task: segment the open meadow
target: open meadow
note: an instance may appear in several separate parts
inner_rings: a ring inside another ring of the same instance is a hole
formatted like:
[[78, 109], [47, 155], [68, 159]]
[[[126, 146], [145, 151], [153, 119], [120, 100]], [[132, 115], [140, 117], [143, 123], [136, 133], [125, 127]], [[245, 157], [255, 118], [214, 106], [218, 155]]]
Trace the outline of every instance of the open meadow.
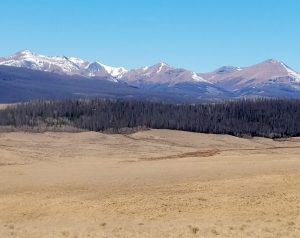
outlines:
[[300, 138], [294, 138], [274, 140], [262, 138], [241, 138], [225, 135], [214, 135], [166, 130], [149, 130], [127, 135], [107, 134], [91, 132], [71, 133], [48, 132], [44, 133], [24, 133], [20, 132], [0, 133], [0, 237], [162, 237], [300, 237]]

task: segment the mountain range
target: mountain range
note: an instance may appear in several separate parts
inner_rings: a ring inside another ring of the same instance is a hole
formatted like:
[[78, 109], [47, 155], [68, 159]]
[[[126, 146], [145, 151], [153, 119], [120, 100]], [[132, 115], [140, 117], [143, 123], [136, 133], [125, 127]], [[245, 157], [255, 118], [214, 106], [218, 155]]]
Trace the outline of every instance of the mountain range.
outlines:
[[108, 98], [129, 98], [171, 102], [197, 102], [203, 100], [212, 100], [261, 97], [271, 97], [300, 98], [300, 74], [282, 62], [272, 59], [247, 67], [239, 67], [225, 66], [208, 73], [199, 73], [186, 69], [173, 67], [165, 63], [161, 63], [136, 69], [128, 70], [123, 67], [113, 67], [97, 62], [92, 62], [73, 57], [59, 56], [46, 56], [34, 53], [28, 50], [23, 50], [11, 56], [0, 58], [0, 102], [14, 102], [42, 98], [94, 97], [98, 96]]

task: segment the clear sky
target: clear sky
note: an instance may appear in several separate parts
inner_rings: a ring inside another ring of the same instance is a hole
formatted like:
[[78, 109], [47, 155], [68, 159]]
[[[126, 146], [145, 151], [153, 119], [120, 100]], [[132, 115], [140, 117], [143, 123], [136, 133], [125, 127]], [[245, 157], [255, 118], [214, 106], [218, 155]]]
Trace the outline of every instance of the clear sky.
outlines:
[[103, 63], [114, 66], [124, 66], [130, 69], [163, 61], [177, 67], [182, 67], [199, 72], [204, 72], [212, 70], [224, 65], [247, 66], [271, 58], [275, 58], [283, 61], [296, 70], [300, 72], [300, 0], [295, 0], [0, 0], [0, 56], [8, 55], [25, 48], [42, 54], [75, 56], [90, 60], [97, 60]]

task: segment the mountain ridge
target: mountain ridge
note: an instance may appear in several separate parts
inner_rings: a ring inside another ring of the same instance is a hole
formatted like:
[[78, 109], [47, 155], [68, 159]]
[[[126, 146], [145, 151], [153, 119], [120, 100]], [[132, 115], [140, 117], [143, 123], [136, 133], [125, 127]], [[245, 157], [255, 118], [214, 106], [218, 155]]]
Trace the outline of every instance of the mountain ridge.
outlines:
[[[111, 89], [120, 87], [118, 85], [125, 85], [139, 89], [143, 94], [157, 95], [154, 97], [161, 98], [165, 94], [171, 98], [176, 97], [183, 101], [197, 101], [205, 99], [216, 99], [250, 97], [277, 97], [300, 98], [300, 74], [288, 66], [283, 62], [275, 59], [271, 59], [246, 67], [224, 66], [208, 73], [197, 73], [193, 71], [182, 68], [175, 68], [164, 62], [161, 62], [154, 65], [128, 70], [123, 67], [114, 67], [106, 65], [97, 61], [93, 62], [74, 57], [60, 56], [47, 56], [34, 53], [29, 50], [24, 50], [18, 52], [11, 56], [0, 58], [0, 66], [5, 67], [11, 67], [10, 69], [4, 68], [5, 74], [10, 71], [10, 78], [16, 77], [14, 67], [43, 72], [54, 73], [53, 77], [47, 77], [55, 80], [59, 77], [65, 79], [71, 80], [75, 77], [80, 79], [80, 81], [87, 80], [91, 85], [96, 80], [109, 81], [117, 85], [109, 84], [108, 95], [117, 95]], [[65, 86], [67, 95], [80, 94], [80, 92], [69, 90], [68, 87], [72, 87], [70, 82], [68, 86], [62, 81], [57, 81]], [[3, 87], [11, 87], [3, 76], [2, 79], [0, 71], [0, 81], [2, 80]], [[31, 86], [35, 87], [30, 80], [30, 75], [36, 75], [35, 73], [31, 73], [26, 76]], [[86, 95], [91, 91], [83, 89], [84, 95]], [[81, 84], [90, 89], [86, 82], [81, 82]], [[44, 83], [40, 86], [41, 81], [35, 81], [41, 88]], [[106, 93], [102, 90], [98, 95], [102, 95]], [[96, 87], [102, 87], [98, 82]], [[126, 96], [124, 92], [122, 96]]]
[[[59, 56], [47, 56], [35, 53], [27, 49], [26, 49], [7, 57], [0, 57], [0, 65], [19, 67], [23, 67], [31, 69], [73, 75], [77, 74], [88, 77], [103, 76], [110, 76], [117, 79], [125, 78], [129, 81], [135, 81], [131, 78], [136, 74], [146, 76], [157, 74], [162, 74], [168, 71], [176, 70], [180, 72], [184, 72], [187, 74], [185, 78], [181, 78], [182, 81], [202, 81], [211, 82], [220, 81], [220, 78], [215, 79], [217, 74], [233, 73], [240, 72], [239, 75], [252, 68], [260, 65], [273, 64], [282, 67], [281, 71], [287, 73], [284, 76], [289, 76], [295, 79], [295, 81], [300, 82], [300, 74], [283, 62], [275, 59], [269, 59], [264, 61], [247, 67], [227, 66], [223, 66], [211, 72], [198, 73], [194, 71], [181, 68], [175, 68], [164, 62], [160, 62], [151, 66], [146, 66], [139, 68], [129, 70], [123, 67], [114, 67], [95, 61], [93, 62], [75, 57]], [[275, 75], [268, 77], [268, 79], [273, 79]], [[256, 72], [262, 72], [262, 70], [256, 70]], [[279, 76], [283, 77], [281, 73]]]

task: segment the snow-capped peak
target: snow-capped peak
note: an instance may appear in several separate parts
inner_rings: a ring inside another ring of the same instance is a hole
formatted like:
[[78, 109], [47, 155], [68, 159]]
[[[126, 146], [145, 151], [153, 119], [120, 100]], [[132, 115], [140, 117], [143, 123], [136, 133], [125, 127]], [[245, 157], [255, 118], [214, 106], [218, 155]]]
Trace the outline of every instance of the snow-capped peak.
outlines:
[[283, 68], [287, 73], [289, 77], [293, 78], [295, 82], [300, 82], [300, 74], [292, 69], [283, 62], [279, 60], [275, 59], [270, 59], [268, 60], [267, 61], [267, 62], [277, 65], [281, 67], [283, 67]]
[[15, 54], [18, 55], [29, 56], [30, 55], [31, 56], [35, 54], [31, 51], [27, 49], [20, 51]]
[[104, 64], [97, 62], [100, 65], [106, 70], [106, 72], [114, 77], [118, 77], [117, 78], [121, 77], [127, 72], [129, 71], [123, 67], [114, 67], [108, 66]]
[[18, 52], [10, 57], [0, 58], [0, 65], [12, 66], [17, 67], [22, 67], [37, 70], [51, 72], [66, 74], [70, 75], [74, 75], [76, 74], [89, 77], [92, 76], [103, 76], [108, 77], [119, 78], [127, 72], [126, 68], [120, 67], [112, 67], [96, 62], [96, 63], [100, 66], [96, 70], [94, 65], [90, 68], [89, 66], [95, 63], [91, 63], [87, 61], [75, 57], [57, 56], [47, 56], [34, 53], [31, 51], [26, 49]]
[[89, 63], [85, 68], [85, 70], [89, 72], [89, 76], [102, 76], [109, 75], [115, 78], [120, 78], [127, 72], [128, 72], [125, 68], [121, 67], [114, 67], [108, 66], [99, 62], [91, 62], [93, 63]]
[[122, 80], [133, 85], [139, 86], [144, 85], [149, 85], [153, 84], [162, 85], [173, 85], [183, 83], [197, 83], [202, 82], [200, 83], [212, 84], [200, 76], [200, 75], [195, 72], [181, 68], [176, 68], [171, 66], [164, 62], [160, 62], [151, 66], [144, 67], [127, 72], [122, 78]]
[[277, 63], [281, 64], [282, 62], [276, 59], [272, 58], [270, 60], [269, 58], [266, 62], [274, 64], [279, 64]]
[[68, 57], [68, 60], [79, 66], [79, 65], [83, 65], [87, 62], [86, 61], [79, 58], [74, 57], [70, 57], [69, 59]]
[[159, 67], [157, 71], [157, 73], [160, 73], [165, 66], [169, 67], [168, 66], [166, 63], [162, 62], [160, 64], [159, 62]]

